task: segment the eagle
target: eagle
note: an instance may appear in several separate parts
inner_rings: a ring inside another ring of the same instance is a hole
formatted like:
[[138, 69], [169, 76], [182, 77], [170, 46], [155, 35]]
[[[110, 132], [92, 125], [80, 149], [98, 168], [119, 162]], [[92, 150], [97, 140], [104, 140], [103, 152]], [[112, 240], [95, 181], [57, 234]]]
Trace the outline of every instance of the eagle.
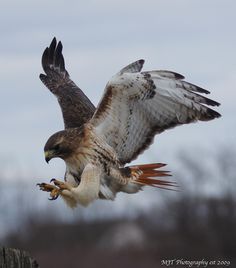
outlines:
[[54, 38], [49, 46], [45, 50], [42, 56], [42, 66], [45, 74], [40, 74], [40, 79], [57, 98], [62, 111], [65, 129], [53, 134], [47, 141], [44, 147], [45, 159], [48, 163], [52, 158], [60, 158], [64, 160], [66, 167], [64, 181], [53, 179], [48, 183], [39, 183], [40, 190], [50, 192], [50, 196], [53, 201], [60, 196], [72, 209], [78, 205], [86, 206], [98, 199], [114, 200], [118, 192], [135, 193], [139, 191], [145, 186], [150, 186], [168, 189], [176, 188], [176, 183], [165, 178], [170, 175], [169, 171], [161, 169], [166, 165], [162, 163], [155, 163], [139, 165], [127, 165], [151, 145], [155, 135], [179, 125], [200, 121], [208, 121], [222, 116], [217, 112], [208, 106], [220, 106], [217, 102], [202, 95], [211, 93], [209, 91], [184, 80], [184, 76], [175, 72], [164, 70], [142, 71], [144, 63], [143, 59], [134, 62], [123, 68], [109, 80], [105, 88], [104, 93], [96, 109], [92, 103], [79, 87], [71, 80], [69, 74], [65, 68], [65, 63], [62, 51], [62, 43]]

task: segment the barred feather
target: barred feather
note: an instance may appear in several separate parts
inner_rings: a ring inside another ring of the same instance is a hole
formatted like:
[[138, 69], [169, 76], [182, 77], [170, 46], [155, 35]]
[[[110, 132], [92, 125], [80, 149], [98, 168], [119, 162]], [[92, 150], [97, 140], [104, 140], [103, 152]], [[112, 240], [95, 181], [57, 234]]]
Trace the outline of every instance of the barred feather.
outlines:
[[117, 153], [120, 162], [123, 164], [130, 162], [150, 146], [155, 135], [174, 127], [180, 125], [198, 121], [208, 121], [220, 117], [219, 113], [208, 106], [219, 106], [219, 103], [200, 94], [208, 94], [209, 91], [197, 86], [182, 80], [184, 78], [182, 75], [168, 71], [160, 71], [140, 72], [144, 61], [140, 60], [133, 63], [124, 68], [108, 82], [103, 96], [93, 117], [90, 121], [94, 126], [98, 135], [102, 136], [109, 145], [114, 148]]

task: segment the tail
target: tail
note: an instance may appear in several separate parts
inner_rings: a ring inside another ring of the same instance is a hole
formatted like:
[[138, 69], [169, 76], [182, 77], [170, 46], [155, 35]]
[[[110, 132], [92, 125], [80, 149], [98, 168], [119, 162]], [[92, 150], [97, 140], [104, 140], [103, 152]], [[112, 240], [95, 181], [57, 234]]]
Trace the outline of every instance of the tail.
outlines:
[[157, 179], [160, 177], [166, 177], [171, 176], [170, 171], [164, 170], [159, 170], [159, 168], [166, 166], [166, 164], [160, 163], [153, 163], [151, 164], [137, 165], [133, 166], [129, 166], [129, 168], [131, 172], [131, 176], [134, 178], [133, 183], [142, 184], [140, 185], [146, 186], [150, 186], [168, 190], [177, 190], [178, 185], [175, 182], [162, 179]]

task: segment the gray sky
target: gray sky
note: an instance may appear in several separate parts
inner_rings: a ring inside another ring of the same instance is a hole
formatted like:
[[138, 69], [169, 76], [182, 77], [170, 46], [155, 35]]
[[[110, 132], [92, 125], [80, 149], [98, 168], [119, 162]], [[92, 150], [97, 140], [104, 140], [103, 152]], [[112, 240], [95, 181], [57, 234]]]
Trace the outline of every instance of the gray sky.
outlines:
[[206, 123], [201, 123], [184, 126], [169, 131], [156, 138], [155, 143], [137, 162], [153, 161], [165, 162], [174, 165], [176, 151], [191, 149], [193, 154], [200, 154], [206, 150], [213, 151], [225, 146], [235, 146], [236, 115], [236, 101], [236, 67], [235, 49], [236, 45], [235, 18], [236, 3], [232, 0], [215, 0], [197, 1], [183, 0], [107, 1], [74, 1], [34, 1], [30, 0], [6, 1], [0, 0], [0, 62], [1, 96], [0, 100], [1, 130], [0, 148], [1, 174], [7, 179], [17, 177], [34, 180], [41, 178], [62, 177], [65, 167], [61, 160], [54, 160], [48, 165], [44, 162], [43, 146], [49, 136], [63, 127], [60, 110], [55, 98], [44, 86], [38, 78], [41, 69], [41, 56], [43, 51], [55, 35], [63, 43], [66, 66], [72, 78], [97, 105], [106, 83], [111, 76], [124, 66], [135, 60], [142, 58], [146, 60], [144, 70], [161, 69], [173, 70], [186, 76], [186, 80], [210, 90], [212, 98], [223, 104], [219, 109], [223, 116], [221, 119]]

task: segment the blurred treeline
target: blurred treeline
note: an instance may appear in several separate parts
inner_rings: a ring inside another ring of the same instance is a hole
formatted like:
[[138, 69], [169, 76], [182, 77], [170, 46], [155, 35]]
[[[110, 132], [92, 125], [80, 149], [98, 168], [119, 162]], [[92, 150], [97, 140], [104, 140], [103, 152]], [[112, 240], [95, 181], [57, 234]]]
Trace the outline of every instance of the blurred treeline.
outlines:
[[[84, 209], [78, 209], [78, 213], [72, 212], [61, 203], [49, 202], [37, 203], [38, 192], [18, 182], [6, 188], [2, 182], [0, 186], [0, 224], [9, 224], [9, 230], [1, 234], [1, 244], [29, 251], [37, 260], [41, 267], [84, 267], [88, 268], [93, 267], [137, 267], [162, 267], [161, 260], [181, 259], [186, 260], [224, 260], [232, 262], [230, 267], [236, 267], [236, 151], [230, 148], [219, 151], [212, 155], [183, 152], [178, 155], [178, 169], [174, 171], [174, 178], [180, 185], [180, 192], [175, 192], [159, 190], [146, 191], [147, 195], [140, 193], [140, 204], [136, 206], [128, 201], [132, 197], [122, 195], [125, 201], [120, 209], [121, 213], [116, 213], [114, 208], [117, 202], [102, 202], [90, 208]], [[149, 199], [153, 200], [146, 209], [138, 210], [139, 205], [145, 208], [145, 202]], [[40, 193], [46, 200], [46, 194]]]

